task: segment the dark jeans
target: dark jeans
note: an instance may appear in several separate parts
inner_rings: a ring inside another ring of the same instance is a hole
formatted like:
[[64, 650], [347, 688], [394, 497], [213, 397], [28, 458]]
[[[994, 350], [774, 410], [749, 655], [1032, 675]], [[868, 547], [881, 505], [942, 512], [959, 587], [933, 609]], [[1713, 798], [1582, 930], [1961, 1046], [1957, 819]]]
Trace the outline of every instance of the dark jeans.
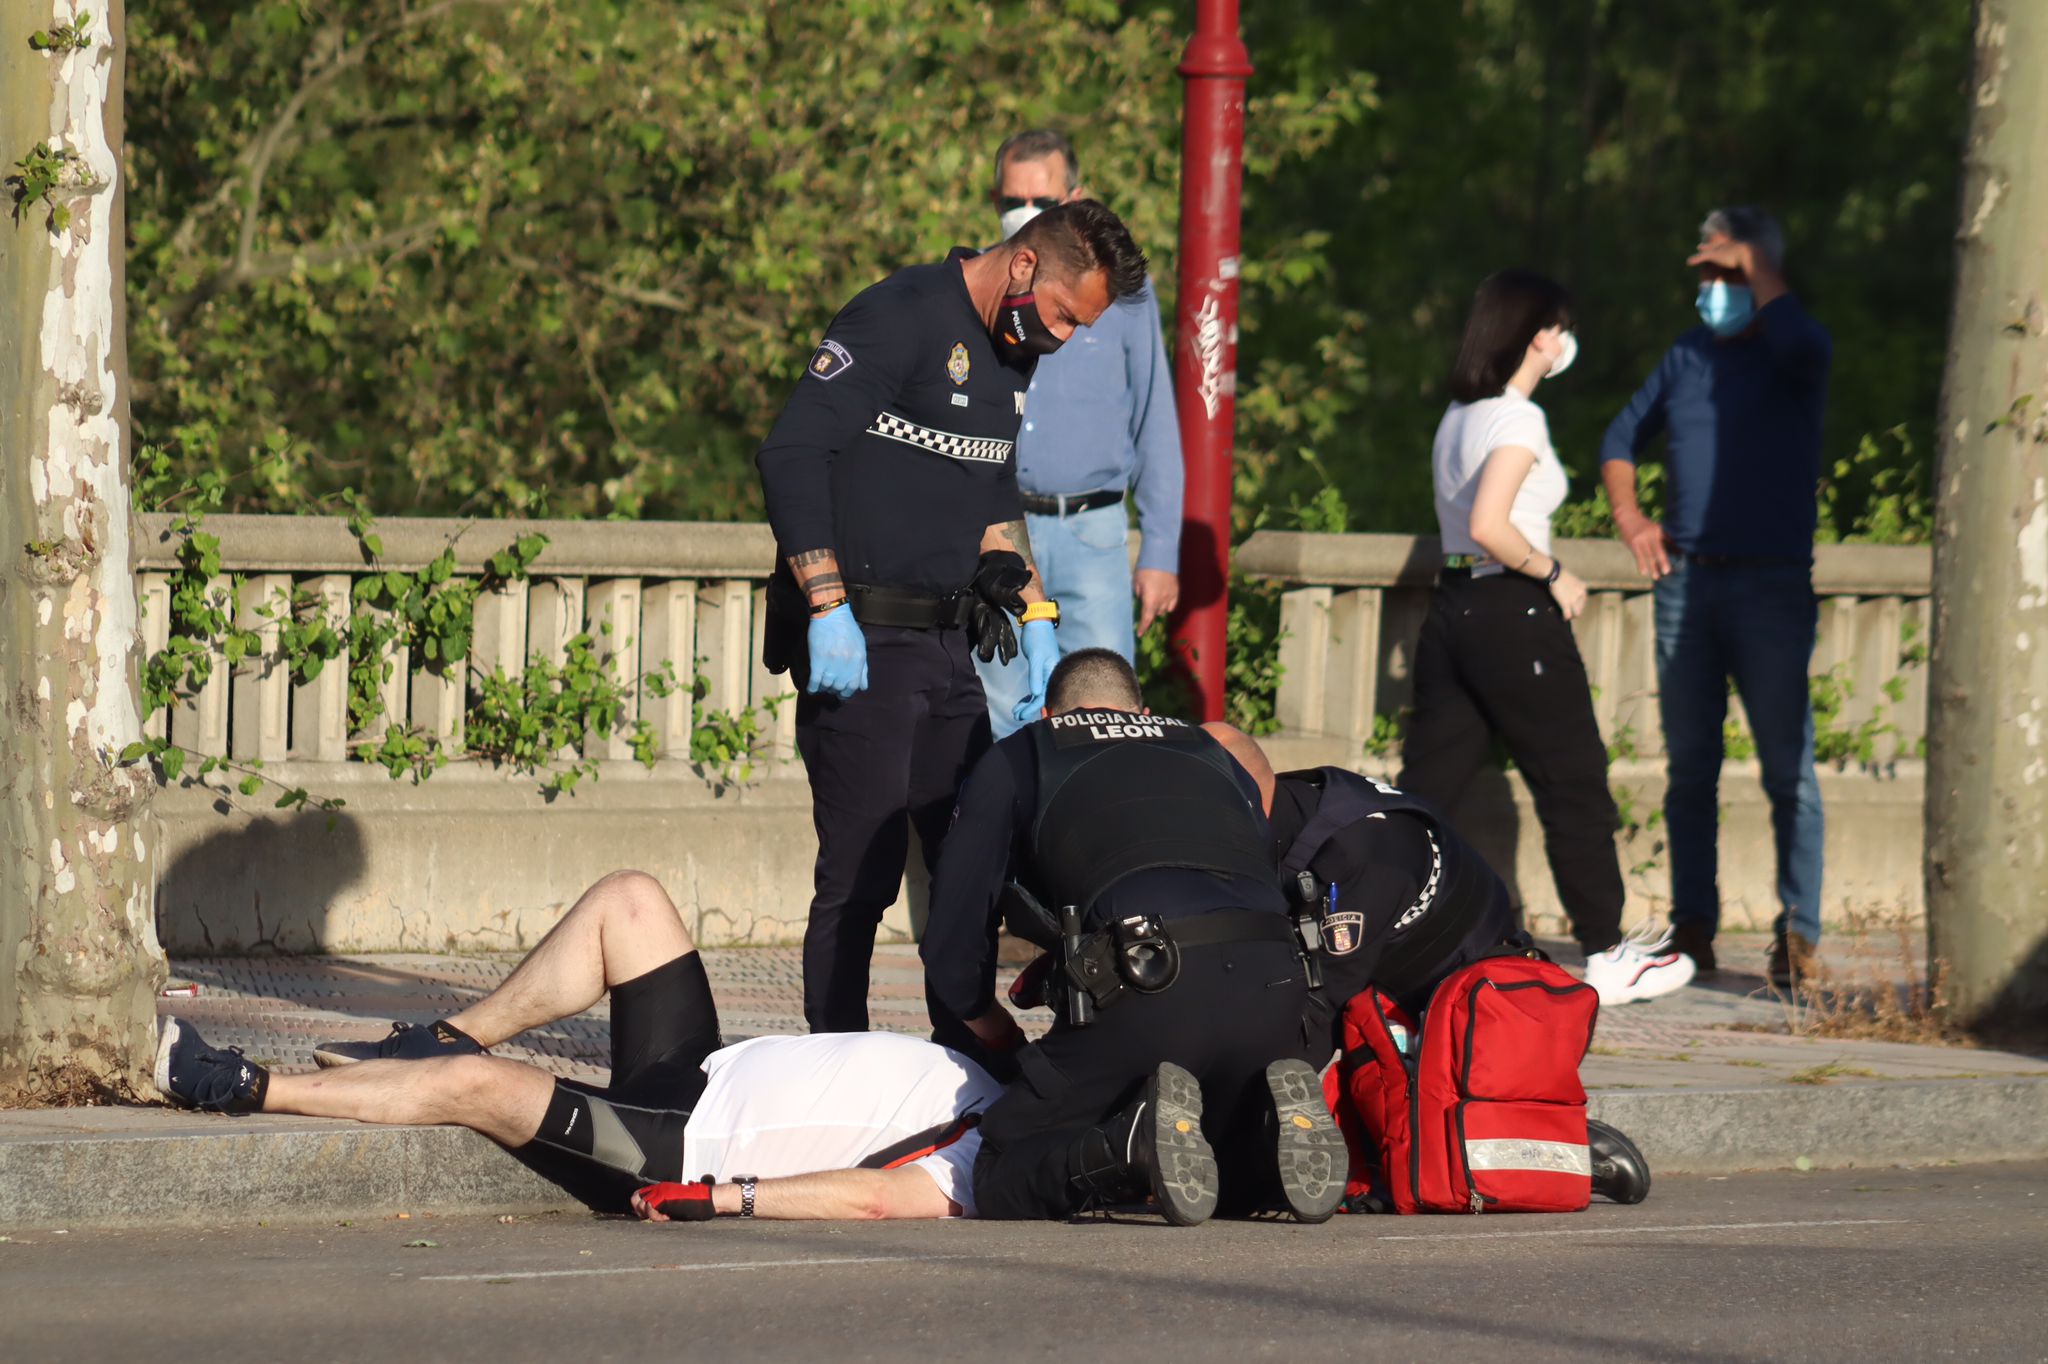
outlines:
[[1620, 942], [1625, 891], [1614, 839], [1620, 820], [1608, 783], [1606, 748], [1594, 717], [1588, 678], [1569, 626], [1542, 583], [1509, 573], [1481, 578], [1447, 574], [1439, 586], [1422, 629], [1414, 671], [1415, 709], [1404, 741], [1399, 786], [1449, 814], [1490, 760], [1494, 738], [1502, 740], [1532, 794], [1556, 888], [1580, 947], [1590, 955]]
[[847, 699], [801, 693], [797, 713], [797, 742], [810, 782], [819, 848], [804, 953], [804, 1009], [812, 1032], [864, 1031], [868, 1028], [867, 991], [875, 935], [883, 914], [899, 893], [907, 858], [909, 829], [916, 825], [927, 867], [935, 867], [960, 784], [991, 740], [986, 705], [963, 630], [865, 626], [870, 686]]
[[1296, 952], [1284, 943], [1258, 941], [1201, 946], [1184, 952], [1181, 978], [1161, 994], [1125, 996], [1081, 1029], [1058, 1023], [1047, 1036], [1018, 1054], [1023, 1078], [1010, 1086], [984, 1116], [973, 1184], [980, 1217], [992, 1219], [1038, 1219], [1070, 1216], [1079, 1206], [1074, 1155], [1082, 1135], [1120, 1111], [1157, 1064], [1171, 1061], [1195, 1074], [1203, 1093], [1203, 1133], [1217, 1153], [1225, 1207], [1247, 1211], [1276, 1190], [1264, 1070], [1275, 1059], [1306, 1056], [1303, 1015], [1307, 989]]
[[1808, 678], [1818, 621], [1809, 567], [1802, 563], [1701, 564], [1673, 555], [1673, 571], [1654, 587], [1661, 716], [1669, 759], [1665, 809], [1672, 868], [1672, 920], [1716, 927], [1721, 913], [1717, 878], [1718, 780], [1725, 750], [1728, 682], [1732, 678], [1747, 714], [1772, 815], [1777, 861], [1778, 933], [1789, 927], [1811, 942], [1819, 942], [1824, 818], [1814, 760], [1814, 733]]

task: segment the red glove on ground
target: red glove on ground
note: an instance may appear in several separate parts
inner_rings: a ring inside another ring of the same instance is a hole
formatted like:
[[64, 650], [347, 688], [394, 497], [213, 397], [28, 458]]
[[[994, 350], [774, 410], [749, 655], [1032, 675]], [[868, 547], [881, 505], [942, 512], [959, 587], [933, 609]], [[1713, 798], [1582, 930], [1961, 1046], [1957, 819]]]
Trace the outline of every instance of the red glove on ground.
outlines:
[[712, 1199], [712, 1179], [707, 1177], [700, 1181], [688, 1183], [663, 1182], [647, 1186], [638, 1191], [638, 1195], [647, 1206], [673, 1220], [684, 1221], [711, 1220], [716, 1215]]

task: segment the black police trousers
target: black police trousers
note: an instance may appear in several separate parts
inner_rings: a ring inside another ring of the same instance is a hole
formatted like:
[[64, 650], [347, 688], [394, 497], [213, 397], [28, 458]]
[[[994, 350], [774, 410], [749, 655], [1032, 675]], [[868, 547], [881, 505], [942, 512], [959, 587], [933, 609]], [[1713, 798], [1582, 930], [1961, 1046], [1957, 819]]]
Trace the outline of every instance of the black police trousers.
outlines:
[[927, 868], [935, 867], [960, 786], [970, 768], [992, 742], [985, 697], [971, 661], [967, 632], [962, 628], [918, 629], [865, 625], [869, 687], [847, 699], [801, 692], [804, 669], [798, 668], [797, 742], [811, 786], [818, 851], [803, 960], [805, 1018], [812, 1032], [865, 1031], [868, 1026], [867, 996], [874, 939], [883, 914], [897, 896], [907, 860], [909, 828], [916, 826]]
[[1063, 1218], [1081, 1209], [1082, 1193], [1075, 1185], [1084, 1134], [1122, 1110], [1158, 1063], [1173, 1062], [1195, 1074], [1203, 1090], [1203, 1133], [1218, 1155], [1224, 1210], [1250, 1211], [1277, 1191], [1264, 1069], [1277, 1058], [1304, 1056], [1305, 981], [1298, 954], [1285, 943], [1267, 940], [1208, 945], [1184, 950], [1182, 969], [1176, 984], [1155, 995], [1128, 994], [1079, 1029], [1058, 1023], [1046, 1037], [1018, 1053], [1022, 1079], [1012, 1084], [984, 1115], [973, 1185], [979, 1216], [992, 1219]]

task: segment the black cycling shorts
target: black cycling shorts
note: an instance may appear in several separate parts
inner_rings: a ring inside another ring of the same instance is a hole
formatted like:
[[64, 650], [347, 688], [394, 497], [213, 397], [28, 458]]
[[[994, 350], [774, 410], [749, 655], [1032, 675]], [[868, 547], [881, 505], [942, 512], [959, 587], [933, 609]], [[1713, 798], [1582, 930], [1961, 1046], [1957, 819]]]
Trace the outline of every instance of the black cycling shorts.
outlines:
[[610, 990], [612, 1074], [606, 1087], [558, 1079], [546, 1116], [532, 1142], [511, 1152], [525, 1164], [599, 1212], [626, 1213], [632, 1193], [648, 1183], [680, 1180], [684, 1128], [707, 1083], [701, 1063], [721, 1045], [716, 1007], [700, 954], [692, 951]]

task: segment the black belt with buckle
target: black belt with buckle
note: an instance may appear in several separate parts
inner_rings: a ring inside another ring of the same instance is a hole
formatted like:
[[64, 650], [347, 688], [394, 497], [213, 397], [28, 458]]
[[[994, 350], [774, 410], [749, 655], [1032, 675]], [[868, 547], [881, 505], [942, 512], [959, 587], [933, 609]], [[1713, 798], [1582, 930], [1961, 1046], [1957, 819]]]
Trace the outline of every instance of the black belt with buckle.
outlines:
[[1120, 503], [1126, 494], [1121, 490], [1110, 489], [1078, 494], [1044, 495], [1026, 493], [1021, 496], [1025, 512], [1036, 515], [1048, 515], [1061, 517]]
[[848, 585], [849, 602], [855, 619], [865, 624], [912, 629], [950, 628], [968, 625], [972, 618], [974, 594], [970, 589], [940, 596], [889, 587], [855, 583]]

